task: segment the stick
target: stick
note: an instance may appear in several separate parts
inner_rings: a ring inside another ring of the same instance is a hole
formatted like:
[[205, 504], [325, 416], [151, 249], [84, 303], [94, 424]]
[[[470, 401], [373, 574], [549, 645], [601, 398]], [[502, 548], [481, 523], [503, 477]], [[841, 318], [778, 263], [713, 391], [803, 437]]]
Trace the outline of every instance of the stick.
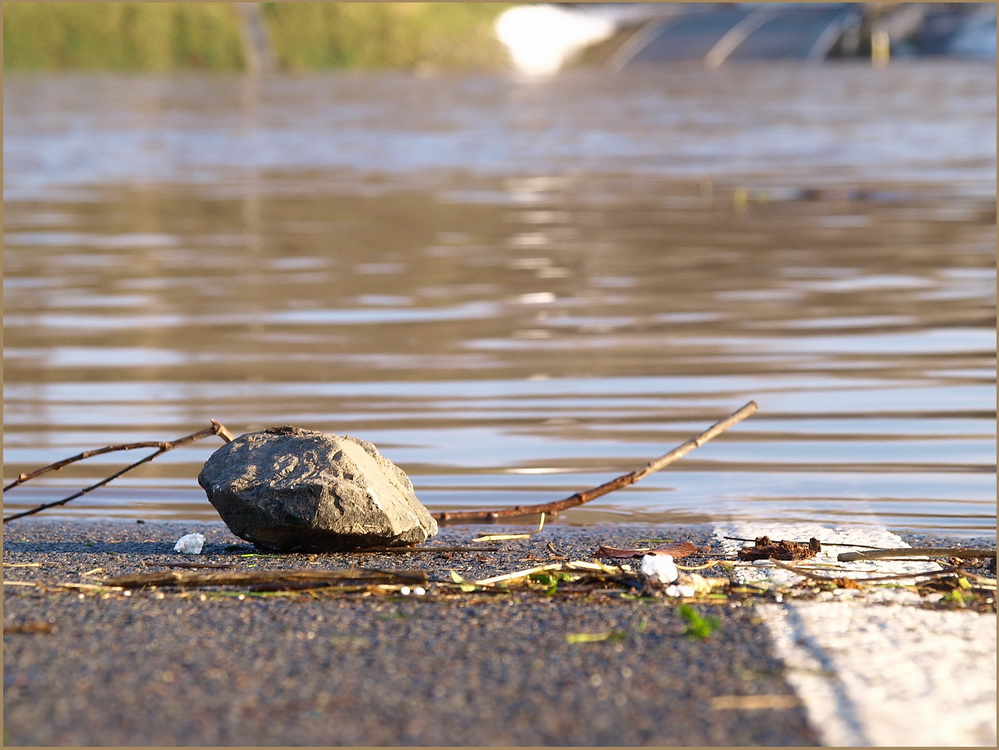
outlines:
[[445, 547], [383, 547], [361, 548], [343, 551], [343, 554], [353, 554], [357, 553], [376, 554], [415, 554], [438, 553], [465, 552], [475, 552], [500, 551], [501, 547], [494, 547], [490, 546], [484, 547], [480, 546], [470, 547], [461, 546]]
[[158, 448], [155, 452], [114, 473], [102, 480], [60, 500], [40, 505], [32, 509], [13, 514], [3, 518], [3, 523], [40, 512], [46, 509], [63, 505], [96, 489], [109, 483], [114, 479], [172, 449], [212, 435], [218, 435], [227, 442], [232, 441], [232, 435], [224, 425], [212, 419], [212, 426], [173, 441], [149, 441], [112, 445], [82, 453], [59, 461], [29, 473], [21, 473], [16, 480], [4, 487], [4, 492], [29, 480], [51, 471], [56, 471], [72, 463], [94, 456], [111, 452], [153, 447]]
[[953, 566], [946, 567], [938, 570], [854, 578], [842, 577], [832, 577], [819, 575], [788, 565], [772, 558], [770, 562], [776, 566], [794, 573], [803, 577], [819, 581], [836, 583], [846, 578], [857, 583], [875, 582], [891, 580], [900, 580], [909, 578], [928, 577], [940, 577], [954, 573], [962, 573], [961, 569]]
[[[849, 543], [833, 543], [821, 542], [822, 547], [833, 546], [841, 546], [879, 550], [884, 549], [880, 547]], [[748, 542], [751, 542], [755, 544], [756, 540], [729, 536], [725, 536], [722, 538], [729, 540]], [[795, 541], [794, 544], [801, 544], [807, 546], [809, 542], [805, 542]]]
[[895, 549], [879, 549], [869, 552], [852, 552], [842, 553], [837, 556], [838, 561], [843, 562], [889, 558], [934, 557], [983, 558], [995, 558], [997, 554], [995, 549], [947, 548], [897, 548]]
[[707, 442], [722, 432], [754, 413], [757, 409], [756, 401], [750, 401], [738, 410], [690, 440], [635, 471], [618, 477], [600, 486], [579, 492], [562, 500], [548, 503], [482, 511], [451, 511], [432, 514], [439, 523], [459, 522], [470, 523], [495, 520], [542, 513], [551, 514], [586, 503], [596, 498], [635, 483], [652, 473], [661, 469], [677, 461], [691, 451]]
[[114, 586], [126, 588], [140, 588], [148, 586], [162, 586], [195, 587], [232, 585], [239, 586], [265, 584], [292, 584], [308, 582], [314, 586], [347, 581], [382, 582], [398, 581], [424, 583], [428, 581], [426, 571], [421, 570], [401, 571], [387, 571], [368, 569], [340, 570], [291, 570], [232, 571], [202, 572], [175, 570], [146, 572], [103, 579], [104, 586]]

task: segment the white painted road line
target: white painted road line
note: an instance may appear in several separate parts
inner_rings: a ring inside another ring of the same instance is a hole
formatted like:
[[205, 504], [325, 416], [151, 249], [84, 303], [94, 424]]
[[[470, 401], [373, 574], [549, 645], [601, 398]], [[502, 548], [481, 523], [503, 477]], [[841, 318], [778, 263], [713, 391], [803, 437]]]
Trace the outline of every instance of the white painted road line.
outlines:
[[809, 719], [825, 746], [927, 746], [931, 747], [996, 746], [996, 616], [956, 611], [941, 612], [910, 607], [824, 602], [796, 602], [758, 607], [774, 640], [776, 652], [787, 668], [786, 677], [806, 707]]
[[[885, 591], [876, 604], [865, 594], [862, 602], [789, 601], [756, 607], [773, 637], [776, 652], [785, 664], [788, 683], [796, 690], [824, 746], [996, 746], [996, 615], [971, 612], [927, 610], [909, 606], [917, 595]], [[812, 525], [727, 523], [716, 526], [716, 535], [752, 538], [766, 534], [773, 540], [788, 539], [806, 542], [812, 535], [824, 542], [852, 543], [895, 548], [908, 546], [900, 537], [883, 529], [827, 528]], [[768, 577], [786, 583], [800, 578], [786, 571], [762, 567], [737, 569], [737, 577], [749, 581]], [[885, 573], [938, 568], [931, 563], [877, 561], [876, 570]], [[834, 562], [837, 550], [821, 554], [819, 562]], [[744, 543], [725, 541], [731, 550]]]

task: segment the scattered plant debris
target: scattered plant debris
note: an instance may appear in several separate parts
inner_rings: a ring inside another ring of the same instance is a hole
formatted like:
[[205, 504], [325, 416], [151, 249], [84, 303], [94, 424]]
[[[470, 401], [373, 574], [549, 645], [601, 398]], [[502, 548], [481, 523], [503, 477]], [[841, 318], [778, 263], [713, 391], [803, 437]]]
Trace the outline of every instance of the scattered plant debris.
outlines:
[[688, 624], [682, 633], [682, 636], [702, 640], [709, 638], [721, 625], [719, 618], [708, 616], [703, 616], [692, 606], [688, 604], [681, 604], [679, 607], [679, 614]]
[[592, 643], [610, 641], [617, 642], [624, 641], [627, 637], [627, 632], [622, 630], [612, 630], [600, 633], [567, 633], [565, 637], [567, 643], [571, 644]]
[[793, 541], [771, 541], [768, 536], [757, 537], [753, 546], [741, 548], [738, 554], [739, 560], [750, 561], [771, 559], [772, 560], [799, 560], [811, 558], [821, 551], [821, 544], [817, 538], [811, 538], [807, 544]]
[[795, 695], [746, 695], [744, 696], [717, 696], [711, 699], [710, 706], [712, 710], [787, 710], [801, 705], [800, 699]]
[[57, 629], [53, 623], [42, 621], [30, 621], [20, 623], [4, 624], [3, 634], [53, 634]]
[[[355, 567], [345, 570], [315, 569], [315, 560], [306, 560], [308, 568], [256, 569], [257, 558], [289, 559], [281, 555], [235, 554], [236, 562], [228, 564], [148, 561], [145, 566], [163, 568], [127, 575], [101, 578], [102, 568], [86, 571], [89, 583], [16, 580], [4, 580], [4, 585], [34, 592], [72, 591], [82, 596], [130, 596], [134, 590], [154, 590], [158, 599], [175, 589], [171, 595], [212, 597], [287, 596], [336, 597], [405, 596], [430, 601], [465, 600], [471, 603], [495, 597], [606, 598], [638, 602], [674, 602], [681, 605], [809, 598], [834, 593], [856, 597], [888, 588], [919, 594], [925, 606], [996, 612], [996, 580], [968, 568], [992, 550], [976, 550], [976, 558], [937, 555], [937, 569], [901, 574], [885, 574], [840, 563], [811, 564], [801, 560], [791, 563], [773, 559], [752, 564], [759, 570], [770, 566], [794, 573], [800, 579], [794, 583], [777, 583], [769, 578], [749, 584], [733, 581], [734, 569], [747, 565], [738, 554], [699, 550], [690, 556], [709, 560], [702, 565], [678, 566], [655, 586], [632, 558], [617, 558], [612, 562], [564, 559], [474, 580], [453, 570], [432, 574], [427, 570], [389, 570]], [[694, 639], [711, 636], [714, 622], [691, 607], [681, 610], [688, 624], [683, 634]], [[452, 549], [479, 550], [484, 548], [427, 547], [422, 551], [439, 553], [441, 561], [450, 559]], [[692, 571], [716, 566], [729, 574], [710, 577]], [[667, 555], [642, 555], [641, 563], [668, 562]], [[8, 569], [26, 570], [37, 565], [26, 562], [7, 565]]]

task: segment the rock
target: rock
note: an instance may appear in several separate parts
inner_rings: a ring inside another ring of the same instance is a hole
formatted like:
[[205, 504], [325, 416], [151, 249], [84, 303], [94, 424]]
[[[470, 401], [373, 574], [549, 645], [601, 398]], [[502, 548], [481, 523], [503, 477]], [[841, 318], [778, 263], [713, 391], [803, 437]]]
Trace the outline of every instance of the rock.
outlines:
[[373, 444], [356, 438], [285, 426], [240, 436], [217, 450], [206, 462], [198, 478], [213, 506], [234, 534], [261, 547], [290, 551], [334, 551], [376, 546], [417, 545], [438, 532], [437, 523], [416, 497], [413, 486], [403, 471], [379, 453]]

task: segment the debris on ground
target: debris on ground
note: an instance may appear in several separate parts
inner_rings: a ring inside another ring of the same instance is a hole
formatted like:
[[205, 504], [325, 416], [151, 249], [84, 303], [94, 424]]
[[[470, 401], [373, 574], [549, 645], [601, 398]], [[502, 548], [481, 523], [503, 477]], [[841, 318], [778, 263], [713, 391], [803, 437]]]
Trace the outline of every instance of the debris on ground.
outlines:
[[174, 547], [174, 551], [183, 554], [201, 554], [207, 537], [199, 533], [191, 533], [183, 536], [178, 540]]
[[766, 536], [756, 538], [754, 546], [741, 548], [738, 553], [739, 560], [750, 561], [771, 559], [782, 560], [801, 560], [813, 557], [822, 550], [820, 541], [813, 537], [806, 543], [785, 540], [773, 541]]
[[[78, 581], [48, 574], [40, 564], [23, 557], [6, 562], [5, 586], [10, 593], [89, 596], [222, 597], [297, 596], [317, 598], [416, 597], [424, 601], [479, 601], [501, 596], [521, 600], [537, 597], [705, 604], [737, 604], [804, 599], [907, 603], [930, 608], [996, 612], [996, 581], [987, 564], [994, 561], [995, 550], [970, 549], [966, 556], [954, 555], [955, 547], [909, 548], [908, 554], [922, 553], [926, 561], [912, 570], [900, 573], [871, 547], [862, 560], [842, 562], [815, 538], [807, 543], [756, 538], [741, 549], [698, 547], [685, 540], [637, 540], [614, 546], [601, 544], [586, 560], [589, 543], [568, 554], [555, 547], [550, 536], [539, 529], [519, 539], [497, 540], [494, 546], [460, 544], [468, 540], [453, 531], [445, 542], [415, 547], [314, 554], [287, 553], [261, 554], [244, 545], [203, 544], [203, 562], [178, 562], [169, 555], [140, 557], [141, 570], [114, 576], [101, 567], [81, 573]], [[404, 551], [412, 569], [396, 569], [392, 562]], [[907, 554], [905, 550], [894, 549], [891, 556]], [[531, 564], [517, 567], [515, 560]]]
[[648, 549], [635, 549], [631, 548], [625, 549], [608, 546], [600, 546], [592, 555], [597, 558], [620, 559], [639, 558], [650, 555], [666, 555], [676, 558], [684, 557], [699, 551], [698, 547], [686, 541], [682, 541]]

